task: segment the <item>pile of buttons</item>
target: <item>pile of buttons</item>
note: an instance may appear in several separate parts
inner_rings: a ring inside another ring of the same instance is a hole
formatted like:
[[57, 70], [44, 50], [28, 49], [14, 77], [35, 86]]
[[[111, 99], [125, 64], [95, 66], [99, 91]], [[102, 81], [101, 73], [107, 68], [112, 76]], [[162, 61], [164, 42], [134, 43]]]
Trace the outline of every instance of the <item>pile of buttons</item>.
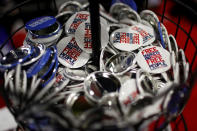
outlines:
[[141, 130], [147, 127], [152, 121], [157, 119], [161, 116], [166, 116], [166, 123], [178, 115], [183, 108], [185, 100], [188, 96], [189, 92], [188, 88], [185, 83], [187, 82], [189, 70], [189, 64], [186, 60], [184, 51], [178, 47], [174, 36], [169, 35], [165, 27], [151, 10], [144, 10], [138, 14], [138, 13], [127, 5], [122, 3], [116, 3], [111, 6], [109, 13], [105, 12], [104, 8], [100, 5], [101, 44], [100, 63], [99, 68], [92, 64], [94, 60], [92, 57], [92, 40], [89, 7], [88, 3], [82, 4], [75, 1], [70, 1], [61, 5], [58, 13], [56, 17], [50, 16], [45, 16], [36, 18], [26, 23], [27, 35], [23, 46], [15, 50], [11, 50], [7, 55], [0, 60], [0, 69], [4, 72], [4, 89], [7, 95], [9, 108], [22, 128], [32, 130], [63, 130], [68, 129], [91, 130]]

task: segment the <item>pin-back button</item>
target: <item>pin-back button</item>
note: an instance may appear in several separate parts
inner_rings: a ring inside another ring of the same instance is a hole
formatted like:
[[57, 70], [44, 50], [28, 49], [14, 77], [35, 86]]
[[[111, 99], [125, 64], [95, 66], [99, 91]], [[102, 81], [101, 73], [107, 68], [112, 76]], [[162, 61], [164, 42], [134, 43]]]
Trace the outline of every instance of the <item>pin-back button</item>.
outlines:
[[147, 21], [155, 28], [157, 28], [157, 24], [159, 21], [159, 20], [156, 14], [150, 10], [143, 10], [140, 14], [141, 19], [143, 19]]
[[47, 84], [51, 83], [49, 82], [52, 81], [54, 78], [57, 72], [58, 68], [58, 60], [56, 56], [55, 58], [55, 62], [53, 67], [51, 71], [43, 78], [44, 80], [44, 81], [42, 85], [44, 88]]
[[108, 60], [105, 64], [105, 70], [109, 72], [111, 72], [116, 75], [122, 75], [131, 69], [135, 67], [136, 66], [134, 66], [136, 62], [135, 59], [135, 55], [134, 53], [126, 52], [122, 52], [113, 56], [109, 59]]
[[104, 71], [105, 67], [105, 64], [109, 58], [110, 58], [117, 53], [113, 52], [114, 51], [107, 46], [101, 50], [100, 57], [100, 71]]
[[122, 109], [126, 112], [128, 112], [128, 108], [129, 110], [128, 106], [135, 102], [137, 100], [137, 96], [138, 98], [140, 94], [139, 95], [138, 89], [136, 84], [136, 80], [134, 79], [129, 79], [124, 83], [123, 83], [120, 89], [119, 94], [119, 99], [120, 103], [123, 108]]
[[70, 80], [67, 86], [66, 87], [68, 91], [83, 91], [84, 83], [85, 82], [81, 81]]
[[176, 40], [173, 35], [169, 35], [169, 43], [168, 48], [170, 52], [174, 51], [175, 54], [178, 59], [178, 46]]
[[115, 19], [119, 20], [119, 18], [118, 18], [120, 14], [120, 12], [121, 12], [123, 8], [125, 8], [129, 9], [130, 7], [128, 5], [121, 3], [117, 3], [113, 4], [110, 8], [109, 12]]
[[44, 53], [46, 49], [46, 47], [42, 44], [37, 44], [33, 43], [35, 44], [31, 45], [33, 48], [33, 54], [32, 52], [31, 57], [27, 58], [29, 59], [23, 63], [22, 66], [26, 66], [31, 64], [35, 62], [39, 59], [40, 59], [40, 58]]
[[110, 39], [110, 40], [114, 47], [115, 47], [120, 50], [125, 51], [130, 51], [135, 50], [142, 46], [143, 44], [143, 40], [141, 35], [137, 32], [128, 28], [122, 28], [117, 30], [116, 30], [111, 34]]
[[139, 23], [140, 24], [134, 25], [131, 27], [130, 26], [131, 30], [133, 30], [137, 32], [142, 36], [143, 40], [143, 46], [145, 46], [151, 44], [155, 41], [155, 34], [154, 29], [148, 26], [144, 25], [143, 25]]
[[[92, 40], [91, 25], [89, 22], [85, 22], [81, 24], [80, 24], [75, 33], [75, 35], [76, 41], [81, 49], [87, 53], [92, 53]], [[108, 31], [107, 33], [106, 29], [106, 25], [101, 23], [101, 45], [103, 49], [108, 43], [109, 39]]]
[[51, 51], [51, 50], [49, 47], [46, 51], [39, 60], [39, 61], [36, 62], [27, 69], [27, 77], [29, 78], [38, 73], [45, 65], [48, 61], [50, 57]]
[[147, 21], [143, 19], [141, 19], [141, 24], [148, 26], [152, 28], [152, 25]]
[[120, 20], [120, 23], [130, 26], [138, 24], [139, 23], [135, 21], [127, 18]]
[[114, 5], [112, 4], [119, 3], [123, 3], [127, 5], [134, 10], [137, 11], [137, 6], [134, 0], [113, 0], [111, 4]]
[[24, 45], [20, 47], [15, 50], [12, 50], [5, 56], [0, 60], [0, 68], [6, 69], [15, 67], [16, 65], [24, 62], [30, 57], [33, 52], [33, 48], [29, 45]]
[[125, 8], [121, 9], [121, 11], [119, 15], [119, 19], [120, 21], [124, 19], [128, 19], [132, 20], [136, 22], [141, 22], [141, 19], [137, 12], [130, 8]]
[[54, 24], [55, 24], [56, 20], [53, 16], [41, 16], [43, 17], [39, 17], [31, 20], [32, 21], [27, 22], [25, 26], [27, 30], [40, 30], [50, 26]]
[[165, 27], [162, 23], [158, 22], [158, 31], [159, 39], [163, 48], [168, 48], [168, 44], [169, 40], [167, 31]]
[[74, 13], [70, 11], [63, 11], [65, 12], [60, 12], [62, 13], [57, 14], [55, 18], [58, 20], [56, 21], [59, 21], [62, 26], [64, 26], [68, 20]]
[[82, 4], [82, 9], [80, 10], [89, 10], [89, 2], [84, 2], [86, 3]]
[[75, 1], [66, 1], [65, 3], [61, 4], [61, 6], [59, 8], [58, 13], [61, 13], [65, 11], [77, 12], [81, 10], [82, 8], [82, 6], [79, 2]]
[[52, 36], [56, 34], [60, 31], [61, 27], [60, 23], [57, 21], [55, 21], [57, 22], [52, 25], [43, 29], [37, 30], [28, 30], [29, 32], [33, 37], [34, 38], [44, 38]]
[[88, 19], [90, 15], [89, 12], [85, 11], [81, 11], [79, 12], [78, 12], [71, 16], [66, 23], [65, 28], [65, 32], [68, 34], [73, 34], [74, 35], [77, 29], [80, 24]]
[[100, 13], [101, 17], [102, 17], [107, 21], [110, 23], [118, 23], [118, 20], [115, 19], [110, 15], [101, 10], [100, 9]]
[[151, 75], [147, 73], [147, 74], [142, 77], [144, 78], [140, 80], [142, 81], [140, 82], [143, 89], [145, 93], [147, 93], [151, 95], [156, 95], [157, 91], [157, 85], [156, 81], [151, 77], [153, 76], [149, 76]]
[[123, 28], [129, 28], [129, 26], [128, 25], [119, 23], [120, 24], [109, 24], [109, 32], [108, 30], [109, 34], [110, 37], [111, 33], [118, 29]]
[[150, 46], [145, 48], [144, 48], [140, 51], [139, 52], [136, 57], [137, 62], [140, 67], [144, 70], [151, 73], [155, 73], [155, 74], [164, 72], [170, 69], [171, 65], [170, 58], [170, 53], [166, 50], [160, 47], [154, 46]]
[[57, 88], [56, 87], [58, 88], [59, 87], [62, 85], [66, 86], [69, 82], [70, 81], [69, 78], [67, 78], [64, 74], [64, 68], [58, 68], [58, 70], [56, 76], [56, 80], [54, 84], [53, 83], [53, 87]]
[[38, 72], [38, 77], [39, 75], [42, 79], [46, 79], [46, 78], [51, 71], [53, 70], [54, 66], [55, 62], [56, 64], [57, 56], [57, 50], [55, 46], [52, 46], [51, 48], [51, 52], [50, 57], [48, 61], [42, 69], [42, 70]]
[[81, 67], [87, 63], [90, 57], [90, 55], [86, 53], [79, 47], [77, 42], [76, 42], [74, 37], [70, 36], [68, 37], [66, 37], [59, 41], [58, 45], [57, 43], [58, 55], [58, 61], [63, 65], [69, 68], [77, 68]]
[[69, 78], [73, 80], [79, 81], [83, 81], [87, 76], [88, 75], [85, 70], [86, 69], [80, 68], [76, 69], [66, 68], [64, 70], [64, 75]]
[[52, 44], [55, 44], [58, 39], [60, 36], [62, 32], [61, 26], [59, 22], [57, 21], [55, 17], [51, 16], [46, 16], [42, 17], [39, 17], [32, 20], [28, 22], [27, 22], [26, 26], [25, 26], [28, 31], [26, 39], [29, 41], [35, 43], [41, 43], [46, 45], [49, 46]]
[[90, 60], [84, 67], [85, 68], [85, 72], [88, 74], [89, 74], [98, 70], [98, 66], [97, 68], [94, 64], [93, 66], [93, 61]]
[[[13, 80], [14, 72], [15, 74], [15, 69], [13, 69], [9, 71], [7, 69], [4, 73], [4, 89], [7, 90], [11, 87], [9, 87], [9, 82], [12, 78]], [[7, 74], [7, 75], [6, 76], [6, 74]], [[12, 90], [11, 89], [11, 91], [12, 91]]]
[[26, 36], [28, 43], [36, 43], [43, 44], [47, 47], [52, 46], [50, 45], [55, 45], [62, 33], [62, 28], [59, 32], [58, 30], [58, 33], [52, 36], [44, 38], [35, 38], [29, 33], [27, 33], [27, 38]]
[[118, 91], [121, 85], [119, 79], [112, 74], [107, 72], [103, 72], [98, 71], [91, 73], [84, 81], [84, 88], [85, 94], [86, 94], [88, 99], [89, 99], [95, 103], [97, 103], [105, 94]]
[[87, 63], [82, 67], [74, 69], [69, 68], [65, 67], [64, 71], [64, 75], [72, 80], [77, 81], [84, 81], [85, 78], [91, 73], [95, 71], [96, 71], [96, 67], [93, 65], [92, 65], [89, 63], [90, 61]]

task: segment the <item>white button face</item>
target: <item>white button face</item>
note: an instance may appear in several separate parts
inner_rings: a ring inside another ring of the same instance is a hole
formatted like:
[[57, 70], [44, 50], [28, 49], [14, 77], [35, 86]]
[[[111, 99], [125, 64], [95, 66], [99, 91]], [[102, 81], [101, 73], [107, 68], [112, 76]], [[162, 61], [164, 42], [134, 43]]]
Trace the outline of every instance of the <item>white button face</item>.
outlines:
[[90, 16], [89, 12], [85, 11], [81, 11], [79, 12], [78, 12], [71, 16], [66, 23], [65, 28], [66, 33], [71, 34], [73, 34], [74, 35], [79, 25], [83, 22], [87, 20], [88, 20], [89, 16]]
[[[92, 53], [92, 44], [95, 44], [93, 43], [92, 42], [92, 36], [91, 29], [91, 25], [89, 20], [86, 20], [88, 21], [81, 23], [83, 24], [80, 24], [76, 31], [75, 36], [76, 40], [78, 44], [81, 49], [88, 53]], [[107, 45], [109, 40], [109, 36], [107, 30], [106, 30], [107, 28], [105, 23], [103, 21], [102, 23], [102, 18], [101, 21], [101, 25], [100, 23], [101, 29], [101, 45], [103, 49], [106, 45]]]
[[137, 32], [142, 36], [143, 40], [143, 46], [145, 46], [151, 44], [155, 41], [155, 33], [153, 28], [145, 25], [143, 25], [139, 23], [140, 24], [135, 25], [130, 27], [130, 29]]
[[137, 32], [128, 28], [122, 28], [117, 30], [116, 30], [111, 34], [110, 39], [110, 40], [114, 47], [115, 47], [120, 50], [125, 51], [130, 51], [135, 50], [142, 46], [143, 44], [143, 40], [141, 35]]
[[138, 90], [137, 92], [136, 81], [135, 79], [130, 79], [125, 82], [124, 83], [121, 87], [119, 92], [119, 96], [120, 104], [121, 102], [123, 106], [126, 107], [130, 104], [132, 103], [136, 100], [139, 95]]
[[90, 57], [90, 55], [86, 53], [80, 48], [75, 40], [75, 38], [71, 36], [67, 37], [66, 37], [59, 41], [58, 45], [57, 43], [58, 55], [58, 61], [63, 65], [69, 68], [77, 68], [81, 67], [87, 63]]
[[145, 48], [144, 48], [140, 51], [138, 53], [136, 57], [137, 62], [140, 67], [144, 70], [151, 73], [161, 73], [166, 71], [170, 69], [171, 65], [170, 58], [170, 53], [166, 50], [163, 48], [155, 46], [149, 46]]
[[53, 86], [58, 88], [62, 85], [65, 85], [66, 86], [69, 82], [70, 81], [69, 78], [67, 78], [64, 74], [64, 68], [60, 68], [59, 66], [58, 71], [56, 75], [56, 80], [54, 84], [53, 85]]

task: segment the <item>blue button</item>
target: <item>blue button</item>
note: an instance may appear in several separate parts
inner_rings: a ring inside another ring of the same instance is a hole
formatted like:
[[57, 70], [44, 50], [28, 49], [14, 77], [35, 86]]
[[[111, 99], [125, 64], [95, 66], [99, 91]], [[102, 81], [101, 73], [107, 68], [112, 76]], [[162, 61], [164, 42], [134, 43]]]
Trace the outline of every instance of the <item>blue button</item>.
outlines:
[[161, 42], [163, 48], [165, 48], [165, 44], [163, 38], [161, 26], [159, 21], [158, 23], [158, 29]]
[[45, 87], [55, 76], [57, 72], [58, 68], [58, 62], [57, 55], [55, 59], [55, 64], [51, 73], [53, 73], [49, 75], [51, 76], [42, 84], [42, 87]]
[[40, 60], [33, 64], [27, 71], [27, 78], [29, 78], [38, 73], [45, 65], [48, 61], [50, 57], [51, 51], [51, 50], [52, 49], [48, 48], [45, 53], [40, 59]]
[[26, 23], [25, 28], [28, 30], [40, 30], [44, 28], [48, 27], [52, 25], [56, 22], [56, 18], [52, 16], [43, 16], [41, 17], [40, 17], [33, 19]]
[[50, 65], [45, 65], [48, 66], [48, 70], [46, 72], [45, 71], [41, 77], [43, 79], [48, 75], [51, 70], [53, 70], [53, 67], [56, 61], [57, 55], [57, 50], [55, 46], [52, 46], [51, 48], [53, 52], [51, 53], [53, 53], [52, 56], [53, 54], [52, 59], [50, 62]]

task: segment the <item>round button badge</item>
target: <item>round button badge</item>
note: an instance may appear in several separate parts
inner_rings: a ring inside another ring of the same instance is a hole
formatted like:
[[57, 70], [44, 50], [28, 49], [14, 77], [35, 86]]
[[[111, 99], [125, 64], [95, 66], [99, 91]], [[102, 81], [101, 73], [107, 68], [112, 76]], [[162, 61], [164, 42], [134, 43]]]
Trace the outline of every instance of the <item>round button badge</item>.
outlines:
[[128, 106], [133, 103], [137, 100], [140, 94], [139, 93], [137, 88], [136, 81], [135, 79], [130, 79], [126, 81], [121, 87], [119, 93], [119, 100], [123, 108], [122, 109], [126, 112], [128, 112], [128, 108], [129, 110]]
[[[33, 47], [33, 52], [31, 56], [32, 57], [27, 58], [29, 59], [23, 63], [22, 66], [26, 66], [31, 64], [35, 62], [40, 59], [45, 52], [46, 48], [46, 46], [42, 44], [31, 43], [30, 45]], [[27, 45], [26, 39], [23, 44], [26, 45]]]
[[61, 4], [61, 5], [58, 10], [59, 14], [60, 13], [67, 11], [76, 12], [81, 10], [82, 8], [81, 2], [80, 4], [78, 1], [66, 1], [65, 3]]
[[142, 20], [143, 19], [149, 22], [152, 26], [152, 27], [156, 27], [157, 29], [157, 24], [159, 21], [158, 17], [157, 16], [153, 11], [147, 10], [142, 10], [144, 11], [140, 12], [140, 16]]
[[25, 26], [27, 30], [40, 30], [44, 28], [46, 28], [52, 25], [56, 22], [56, 18], [52, 16], [41, 16], [43, 17], [39, 17], [31, 20], [32, 21], [27, 22], [27, 24]]
[[61, 35], [63, 30], [61, 28], [57, 33], [56, 35], [55, 33], [55, 35], [44, 38], [34, 38], [34, 36], [32, 36], [30, 32], [28, 32], [26, 37], [27, 41], [29, 41], [31, 43], [36, 43], [43, 44], [47, 47], [48, 47], [55, 44], [58, 40], [58, 39]]
[[61, 24], [57, 21], [55, 17], [51, 16], [42, 16], [44, 17], [39, 17], [29, 21], [25, 26], [25, 27], [28, 31], [26, 38], [29, 41], [35, 43], [46, 44], [44, 45], [49, 46], [56, 43], [62, 32], [62, 28]]
[[69, 68], [77, 68], [81, 67], [87, 63], [90, 57], [90, 55], [86, 53], [80, 48], [75, 40], [75, 38], [71, 36], [67, 37], [66, 37], [62, 39], [61, 39], [57, 45], [58, 53], [58, 61], [63, 65]]
[[122, 75], [127, 72], [131, 69], [135, 67], [136, 66], [134, 66], [136, 62], [135, 57], [135, 53], [131, 52], [122, 52], [120, 53], [119, 53], [113, 56], [109, 59], [106, 61], [104, 69], [109, 72], [111, 72], [116, 75]]
[[79, 12], [78, 12], [71, 16], [66, 23], [65, 28], [66, 33], [69, 34], [75, 34], [75, 33], [77, 29], [80, 24], [88, 19], [90, 15], [89, 12], [85, 11], [81, 11]]
[[120, 50], [125, 51], [130, 51], [135, 50], [142, 46], [143, 42], [142, 36], [137, 32], [128, 28], [120, 28], [122, 29], [118, 29], [113, 32], [110, 37], [110, 40], [114, 47]]
[[119, 91], [121, 84], [118, 78], [112, 74], [108, 72], [105, 72], [97, 71], [88, 75], [84, 81], [84, 90], [86, 95], [89, 100], [95, 103], [99, 102], [103, 96], [109, 93], [111, 93]]
[[136, 57], [137, 62], [140, 67], [144, 70], [150, 73], [154, 73], [155, 74], [164, 72], [170, 69], [171, 65], [170, 58], [170, 53], [166, 50], [163, 48], [155, 46], [149, 46], [145, 48], [144, 48], [140, 51], [139, 52]]
[[64, 71], [64, 75], [70, 79], [73, 80], [79, 81], [83, 81], [87, 76], [88, 75], [84, 69], [82, 68], [73, 69], [69, 68], [65, 68]]
[[50, 59], [52, 51], [50, 48], [47, 48], [45, 52], [40, 59], [28, 68], [26, 72], [27, 72], [27, 78], [29, 78], [36, 74], [42, 70], [45, 65], [46, 67], [46, 65]]
[[[88, 19], [87, 21], [82, 23], [83, 24], [80, 24], [76, 31], [75, 36], [77, 42], [80, 48], [86, 52], [87, 53], [92, 53], [92, 44], [95, 44], [93, 43], [92, 42], [91, 26], [91, 25], [89, 21]], [[106, 24], [104, 23], [103, 25], [102, 20], [101, 18], [101, 44], [102, 48], [103, 48], [107, 45], [109, 40], [109, 36], [107, 30], [104, 28], [106, 28]]]
[[69, 78], [67, 78], [64, 74], [64, 68], [58, 67], [58, 70], [55, 77], [56, 77], [56, 80], [54, 84], [53, 83], [53, 87], [57, 88], [57, 91], [61, 85], [62, 85], [66, 86], [69, 82], [70, 81]]
[[56, 15], [55, 17], [57, 20], [58, 21], [59, 21], [62, 26], [64, 26], [69, 18], [74, 14], [72, 11], [66, 11], [62, 12]]
[[133, 25], [131, 28], [131, 30], [138, 32], [142, 37], [143, 39], [143, 46], [145, 46], [151, 44], [155, 41], [155, 33], [153, 28], [151, 27], [140, 24], [136, 24], [138, 25]]
[[50, 72], [52, 71], [54, 66], [56, 62], [57, 56], [57, 50], [55, 46], [52, 46], [51, 48], [51, 52], [50, 57], [48, 61], [44, 67], [43, 66], [42, 71], [38, 72], [38, 76], [42, 76], [41, 77], [43, 80], [49, 73]]

